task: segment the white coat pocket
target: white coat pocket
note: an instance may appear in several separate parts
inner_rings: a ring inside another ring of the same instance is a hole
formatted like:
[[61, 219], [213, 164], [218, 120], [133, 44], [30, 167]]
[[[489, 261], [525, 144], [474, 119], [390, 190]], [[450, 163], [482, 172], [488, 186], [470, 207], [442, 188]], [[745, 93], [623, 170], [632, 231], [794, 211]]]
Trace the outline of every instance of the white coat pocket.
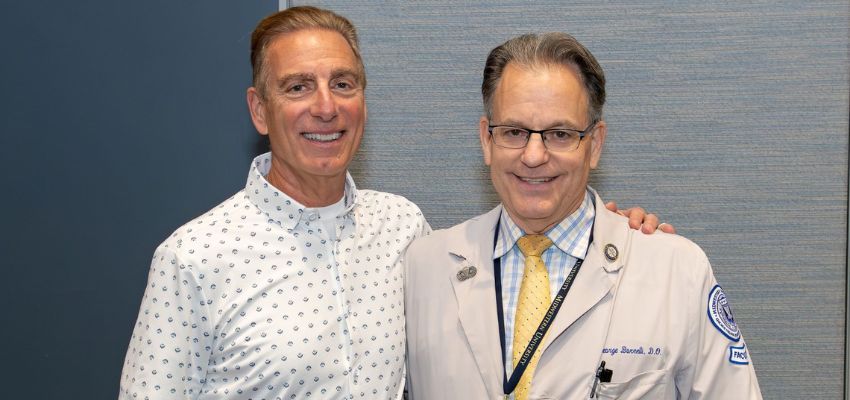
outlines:
[[675, 386], [671, 384], [671, 376], [668, 370], [654, 370], [640, 373], [624, 380], [620, 381], [604, 383], [600, 382], [597, 388], [596, 398], [601, 400], [612, 399], [624, 400], [643, 399], [675, 399]]

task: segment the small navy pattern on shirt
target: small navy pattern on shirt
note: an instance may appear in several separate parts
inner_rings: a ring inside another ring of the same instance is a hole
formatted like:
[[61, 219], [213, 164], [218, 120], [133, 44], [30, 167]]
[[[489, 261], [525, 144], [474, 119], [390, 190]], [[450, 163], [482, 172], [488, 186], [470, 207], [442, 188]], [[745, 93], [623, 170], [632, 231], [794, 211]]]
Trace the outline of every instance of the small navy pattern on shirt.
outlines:
[[417, 206], [400, 196], [356, 188], [348, 175], [342, 205], [321, 210], [306, 208], [270, 185], [264, 178], [270, 166], [270, 155], [256, 157], [245, 188], [207, 213], [182, 226], [156, 249], [150, 269], [147, 286], [126, 356], [119, 395], [121, 399], [305, 399], [400, 399], [404, 383], [405, 345], [402, 268], [398, 263], [409, 242], [430, 230]]

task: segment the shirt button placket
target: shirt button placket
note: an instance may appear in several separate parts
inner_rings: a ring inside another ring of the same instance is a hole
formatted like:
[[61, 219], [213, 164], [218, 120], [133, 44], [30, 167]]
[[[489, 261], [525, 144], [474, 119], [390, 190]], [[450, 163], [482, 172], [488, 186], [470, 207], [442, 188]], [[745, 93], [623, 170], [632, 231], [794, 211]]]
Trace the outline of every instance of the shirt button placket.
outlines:
[[352, 398], [357, 384], [357, 378], [353, 372], [352, 326], [350, 319], [351, 315], [350, 310], [346, 301], [347, 295], [346, 286], [342, 270], [350, 254], [346, 253], [342, 250], [345, 246], [344, 242], [350, 240], [348, 237], [353, 235], [347, 231], [352, 231], [353, 227], [349, 225], [350, 219], [346, 217], [338, 217], [339, 223], [337, 233], [337, 239], [333, 241], [333, 260], [334, 288], [337, 293], [336, 297], [339, 313], [342, 345], [345, 353], [343, 358], [345, 374], [347, 375], [349, 384], [348, 390], [350, 398]]

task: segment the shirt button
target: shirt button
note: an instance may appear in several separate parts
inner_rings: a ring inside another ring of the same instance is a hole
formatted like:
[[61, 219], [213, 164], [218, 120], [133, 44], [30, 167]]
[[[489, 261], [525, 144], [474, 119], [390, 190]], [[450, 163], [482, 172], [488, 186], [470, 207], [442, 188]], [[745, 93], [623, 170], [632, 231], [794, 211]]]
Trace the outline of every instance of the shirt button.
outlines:
[[308, 219], [311, 221], [315, 221], [318, 217], [318, 215], [314, 213], [308, 215]]

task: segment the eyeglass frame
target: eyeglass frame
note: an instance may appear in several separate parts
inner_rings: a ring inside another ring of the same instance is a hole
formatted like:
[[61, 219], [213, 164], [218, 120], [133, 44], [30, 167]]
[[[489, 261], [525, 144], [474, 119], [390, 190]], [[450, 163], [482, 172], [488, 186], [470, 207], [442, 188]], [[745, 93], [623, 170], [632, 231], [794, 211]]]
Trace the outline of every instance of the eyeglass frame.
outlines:
[[[573, 151], [577, 149], [581, 142], [598, 123], [600, 121], [592, 121], [588, 127], [583, 130], [579, 130], [568, 128], [553, 128], [541, 130], [536, 130], [510, 125], [488, 125], [488, 131], [492, 139], [494, 144], [500, 147], [510, 149], [522, 149], [526, 148], [533, 134], [540, 134], [541, 140], [546, 148], [546, 149], [551, 151], [548, 146], [544, 133], [548, 131], [570, 131], [578, 133], [579, 140], [576, 147], [568, 150], [554, 150], [557, 151]], [[528, 134], [525, 143], [522, 147], [509, 147], [499, 144], [493, 136], [493, 129], [496, 128], [505, 128], [504, 127], [517, 129], [528, 132]]]

